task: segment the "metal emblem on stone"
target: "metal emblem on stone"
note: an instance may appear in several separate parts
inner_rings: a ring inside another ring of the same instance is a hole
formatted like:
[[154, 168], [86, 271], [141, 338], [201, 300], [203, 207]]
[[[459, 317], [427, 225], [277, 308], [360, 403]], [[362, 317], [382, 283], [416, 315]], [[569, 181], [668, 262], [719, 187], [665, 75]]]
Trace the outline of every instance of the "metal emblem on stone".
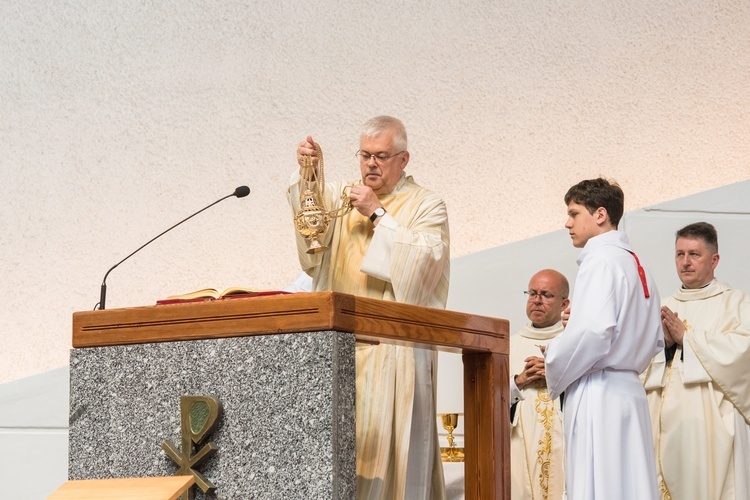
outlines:
[[[195, 469], [219, 449], [213, 442], [203, 443], [216, 427], [222, 410], [221, 406], [217, 400], [210, 396], [182, 396], [180, 400], [181, 422], [181, 452], [169, 441], [164, 441], [162, 448], [177, 464], [179, 468], [174, 475], [194, 475], [195, 483], [204, 493], [215, 493], [216, 487]], [[187, 500], [194, 500], [193, 488], [189, 488]]]

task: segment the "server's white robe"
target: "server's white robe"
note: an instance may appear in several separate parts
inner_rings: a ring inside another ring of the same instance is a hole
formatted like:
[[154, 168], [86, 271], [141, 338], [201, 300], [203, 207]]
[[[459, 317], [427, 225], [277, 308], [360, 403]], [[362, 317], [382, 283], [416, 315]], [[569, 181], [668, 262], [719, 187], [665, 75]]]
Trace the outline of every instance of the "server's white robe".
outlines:
[[657, 355], [646, 373], [645, 384], [651, 409], [661, 494], [663, 499], [684, 500], [750, 500], [750, 352], [750, 297], [741, 291], [715, 281], [703, 288], [691, 290], [681, 289], [664, 302], [687, 326], [682, 348], [678, 347], [671, 362], [667, 363], [664, 351]]
[[[378, 197], [387, 212], [376, 227], [355, 209], [343, 217], [332, 219], [330, 228], [320, 241], [328, 250], [313, 254], [306, 253], [309, 243], [297, 233], [298, 256], [302, 269], [313, 278], [313, 291], [331, 290], [350, 294], [435, 308], [444, 308], [447, 300], [449, 276], [449, 228], [445, 204], [437, 195], [417, 184], [411, 176], [402, 176], [392, 192]], [[358, 345], [356, 353], [357, 385], [356, 426], [357, 500], [441, 500], [446, 496], [438, 441], [435, 396], [437, 357], [434, 351], [382, 344], [378, 345]], [[343, 182], [326, 183], [325, 204], [327, 210], [337, 210], [342, 204]], [[299, 209], [298, 174], [294, 173], [288, 193], [289, 201], [294, 210]]]
[[578, 500], [646, 500], [658, 498], [655, 463], [648, 405], [639, 374], [646, 369], [650, 361], [664, 346], [660, 315], [660, 302], [656, 287], [648, 272], [644, 275], [651, 298], [646, 298], [631, 247], [626, 235], [618, 231], [610, 231], [592, 238], [587, 242], [578, 259], [579, 269], [571, 302], [571, 316], [564, 332], [551, 341], [546, 352], [546, 378], [551, 397], [556, 398], [564, 391], [564, 426], [566, 450], [566, 498]]

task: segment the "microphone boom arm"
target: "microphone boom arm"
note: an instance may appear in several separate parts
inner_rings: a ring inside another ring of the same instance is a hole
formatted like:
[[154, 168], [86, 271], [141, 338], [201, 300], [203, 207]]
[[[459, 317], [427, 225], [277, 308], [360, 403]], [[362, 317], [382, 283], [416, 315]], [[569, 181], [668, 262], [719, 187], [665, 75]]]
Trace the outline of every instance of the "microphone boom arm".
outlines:
[[227, 198], [235, 196], [239, 198], [247, 196], [251, 190], [246, 186], [239, 186], [233, 193], [223, 197], [175, 224], [150, 240], [124, 258], [109, 269], [104, 276], [100, 291], [100, 300], [94, 309], [105, 310], [106, 292], [106, 280], [111, 271], [118, 267], [122, 263], [149, 244], [171, 230], [197, 215]]

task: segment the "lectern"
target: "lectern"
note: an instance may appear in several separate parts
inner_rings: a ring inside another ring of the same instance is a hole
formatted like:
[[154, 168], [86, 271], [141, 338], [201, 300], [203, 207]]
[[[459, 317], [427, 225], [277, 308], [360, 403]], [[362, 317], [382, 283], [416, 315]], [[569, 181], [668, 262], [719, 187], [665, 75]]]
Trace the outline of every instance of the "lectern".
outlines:
[[[219, 451], [195, 466], [196, 481], [217, 488], [196, 498], [355, 498], [354, 404], [355, 388], [354, 347], [356, 342], [397, 344], [462, 353], [464, 365], [465, 482], [467, 499], [509, 499], [508, 326], [507, 320], [414, 306], [332, 292], [316, 292], [74, 313], [71, 370], [70, 480], [173, 475], [180, 466], [174, 456], [161, 451], [165, 442], [182, 443], [183, 460], [192, 460], [210, 444]], [[215, 397], [223, 412], [212, 435], [193, 443], [194, 451], [186, 451], [185, 426], [181, 418], [180, 397]]]

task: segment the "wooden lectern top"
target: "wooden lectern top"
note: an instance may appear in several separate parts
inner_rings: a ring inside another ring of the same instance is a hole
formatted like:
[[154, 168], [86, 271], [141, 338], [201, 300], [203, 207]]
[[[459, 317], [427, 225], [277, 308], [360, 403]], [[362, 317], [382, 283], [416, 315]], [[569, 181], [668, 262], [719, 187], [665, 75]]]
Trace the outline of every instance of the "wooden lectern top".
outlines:
[[49, 496], [47, 500], [99, 500], [103, 499], [124, 500], [175, 500], [188, 490], [195, 482], [194, 476], [151, 477], [145, 478], [123, 478], [68, 481]]
[[109, 310], [78, 312], [73, 314], [73, 347], [80, 348], [142, 343], [220, 338], [254, 335], [332, 330], [354, 333], [359, 341], [375, 343], [386, 342], [464, 353], [480, 352], [508, 354], [509, 324], [507, 320], [411, 305], [332, 292], [313, 292], [172, 304]]

